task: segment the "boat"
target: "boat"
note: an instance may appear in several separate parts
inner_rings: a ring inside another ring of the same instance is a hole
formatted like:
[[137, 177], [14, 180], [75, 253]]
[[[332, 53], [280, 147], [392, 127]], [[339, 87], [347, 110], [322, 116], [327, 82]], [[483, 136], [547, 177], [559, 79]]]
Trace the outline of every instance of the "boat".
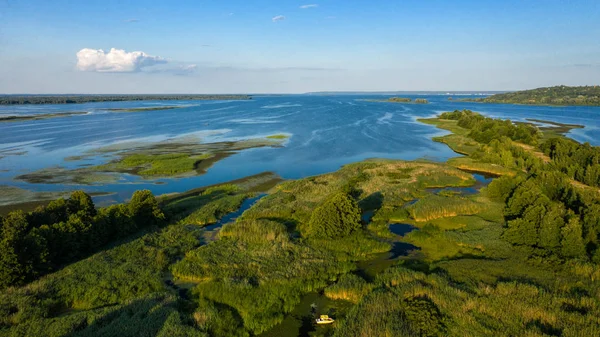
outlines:
[[331, 318], [327, 315], [320, 315], [320, 317], [316, 319], [316, 323], [322, 325], [327, 324], [331, 324], [335, 322], [335, 320]]

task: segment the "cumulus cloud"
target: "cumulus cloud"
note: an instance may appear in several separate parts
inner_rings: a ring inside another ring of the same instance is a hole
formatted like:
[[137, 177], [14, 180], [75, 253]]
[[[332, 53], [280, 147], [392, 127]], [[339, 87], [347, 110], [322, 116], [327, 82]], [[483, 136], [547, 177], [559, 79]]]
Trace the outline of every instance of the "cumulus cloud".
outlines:
[[126, 52], [125, 50], [112, 48], [108, 53], [100, 49], [95, 49], [83, 48], [77, 54], [77, 69], [82, 71], [99, 72], [136, 72], [141, 71], [144, 67], [148, 67], [159, 64], [164, 64], [168, 62], [166, 59], [156, 56], [152, 56], [140, 51]]
[[272, 18], [273, 23], [274, 22], [282, 21], [285, 20], [285, 16], [281, 15], [278, 15]]
[[300, 6], [301, 9], [305, 9], [314, 8], [318, 7], [318, 4], [306, 4], [308, 5], [304, 5]]

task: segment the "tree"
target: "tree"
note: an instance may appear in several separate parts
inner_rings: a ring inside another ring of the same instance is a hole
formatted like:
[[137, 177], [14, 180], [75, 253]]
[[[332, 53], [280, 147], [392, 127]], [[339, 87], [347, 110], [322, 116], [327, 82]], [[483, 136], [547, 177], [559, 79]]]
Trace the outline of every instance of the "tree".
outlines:
[[318, 237], [337, 238], [344, 237], [361, 228], [361, 215], [360, 210], [356, 202], [348, 194], [340, 192], [327, 199], [324, 203], [315, 209], [309, 222], [309, 234]]
[[139, 227], [143, 227], [155, 225], [160, 225], [165, 220], [165, 216], [160, 208], [159, 209], [158, 203], [150, 190], [141, 190], [134, 193], [131, 200], [128, 205], [129, 211], [135, 224]]
[[3, 288], [14, 285], [20, 285], [31, 279], [36, 273], [36, 267], [45, 261], [45, 241], [36, 232], [28, 234], [29, 226], [25, 212], [19, 211], [15, 211], [10, 213], [3, 221], [2, 232], [0, 244], [0, 288]]
[[565, 224], [564, 217], [566, 212], [562, 203], [552, 203], [542, 220], [540, 228], [540, 246], [545, 249], [552, 251], [554, 253], [560, 253], [561, 241], [561, 232], [562, 228]]
[[92, 219], [96, 215], [96, 211], [94, 203], [89, 195], [82, 191], [76, 191], [71, 194], [70, 198], [66, 201], [67, 207], [67, 213], [70, 215], [76, 215], [83, 219]]
[[582, 237], [582, 227], [578, 217], [573, 216], [563, 228], [562, 231], [562, 236], [561, 251], [563, 256], [569, 258], [576, 258], [585, 256], [585, 246]]
[[129, 213], [129, 208], [124, 204], [117, 204], [101, 209], [97, 217], [95, 229], [100, 235], [104, 235], [107, 241], [111, 240], [116, 237], [121, 237], [133, 233], [137, 228]]
[[48, 225], [56, 223], [63, 221], [67, 221], [68, 217], [67, 208], [67, 201], [63, 198], [61, 198], [50, 202], [45, 209], [45, 210], [50, 218]]

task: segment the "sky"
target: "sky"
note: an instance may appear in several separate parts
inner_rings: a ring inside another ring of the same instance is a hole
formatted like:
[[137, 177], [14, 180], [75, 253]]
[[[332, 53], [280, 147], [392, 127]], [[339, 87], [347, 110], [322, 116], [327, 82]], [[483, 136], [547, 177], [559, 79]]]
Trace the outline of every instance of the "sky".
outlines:
[[500, 1], [448, 0], [272, 0], [173, 0], [167, 1], [143, 0], [0, 0], [0, 93], [10, 94], [79, 93], [117, 94], [122, 93], [296, 93], [322, 91], [461, 91], [515, 90], [557, 85], [600, 85], [600, 0], [504, 0]]

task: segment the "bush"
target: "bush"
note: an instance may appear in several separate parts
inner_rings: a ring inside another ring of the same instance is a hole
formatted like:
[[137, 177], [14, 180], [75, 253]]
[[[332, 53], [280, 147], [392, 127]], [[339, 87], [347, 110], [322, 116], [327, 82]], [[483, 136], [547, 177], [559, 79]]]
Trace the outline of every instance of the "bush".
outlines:
[[331, 238], [338, 238], [347, 236], [353, 232], [361, 229], [361, 217], [360, 210], [356, 202], [345, 193], [337, 193], [313, 211], [309, 224], [309, 235]]

